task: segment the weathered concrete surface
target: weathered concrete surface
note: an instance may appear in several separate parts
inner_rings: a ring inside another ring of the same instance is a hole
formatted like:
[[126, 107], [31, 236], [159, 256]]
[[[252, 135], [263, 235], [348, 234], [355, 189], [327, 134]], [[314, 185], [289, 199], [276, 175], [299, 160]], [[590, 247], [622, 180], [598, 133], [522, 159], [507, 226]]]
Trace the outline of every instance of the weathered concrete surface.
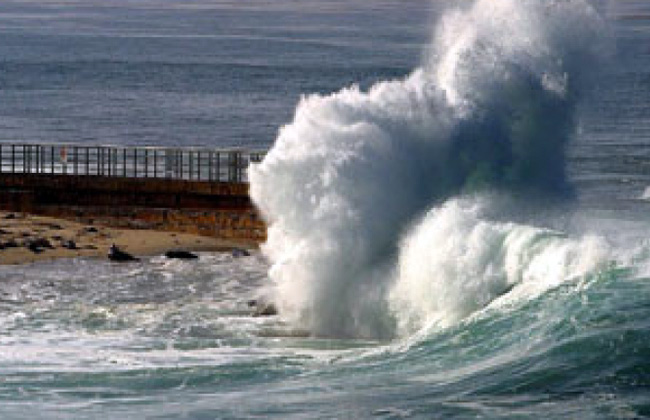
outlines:
[[176, 231], [225, 238], [264, 241], [266, 234], [266, 227], [249, 199], [247, 184], [173, 180], [146, 178], [112, 178], [106, 177], [39, 174], [0, 174], [0, 209], [23, 212], [103, 224], [111, 226]]

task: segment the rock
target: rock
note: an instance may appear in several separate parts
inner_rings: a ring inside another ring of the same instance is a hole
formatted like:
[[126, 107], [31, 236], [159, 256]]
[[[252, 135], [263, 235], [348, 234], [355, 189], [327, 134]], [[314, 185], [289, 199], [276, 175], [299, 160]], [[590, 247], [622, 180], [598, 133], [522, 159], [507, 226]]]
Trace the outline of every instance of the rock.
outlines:
[[44, 251], [44, 248], [52, 249], [54, 248], [50, 242], [50, 241], [45, 238], [38, 238], [31, 240], [27, 241], [26, 244], [27, 248], [34, 253], [40, 253]]
[[272, 303], [265, 303], [257, 306], [255, 311], [253, 314], [254, 317], [267, 316], [273, 316], [278, 314], [278, 312], [276, 306]]
[[124, 262], [139, 261], [139, 259], [117, 247], [115, 244], [112, 244], [110, 248], [109, 247], [108, 257], [111, 261], [120, 262]]
[[26, 247], [32, 252], [37, 254], [42, 252], [44, 251], [43, 248], [37, 246], [32, 242]]
[[60, 224], [54, 223], [44, 223], [43, 226], [53, 230], [63, 230], [63, 228]]
[[19, 247], [19, 244], [13, 239], [11, 239], [1, 244], [5, 247], [3, 248], [14, 248]]
[[250, 256], [250, 253], [245, 249], [239, 248], [235, 248], [231, 251], [231, 255], [236, 258], [248, 256]]
[[45, 248], [53, 249], [54, 247], [48, 239], [41, 237], [39, 237], [28, 242], [28, 247]]
[[254, 312], [252, 314], [253, 317], [269, 316], [273, 316], [278, 314], [277, 308], [274, 303], [263, 300], [257, 300], [253, 299], [248, 301], [247, 303], [249, 307], [254, 308]]
[[71, 240], [62, 240], [61, 242], [61, 246], [64, 248], [71, 250], [74, 250], [79, 249], [76, 244], [75, 241]]
[[185, 250], [175, 249], [177, 250], [171, 250], [165, 253], [166, 258], [185, 259], [197, 259], [198, 255], [195, 254]]

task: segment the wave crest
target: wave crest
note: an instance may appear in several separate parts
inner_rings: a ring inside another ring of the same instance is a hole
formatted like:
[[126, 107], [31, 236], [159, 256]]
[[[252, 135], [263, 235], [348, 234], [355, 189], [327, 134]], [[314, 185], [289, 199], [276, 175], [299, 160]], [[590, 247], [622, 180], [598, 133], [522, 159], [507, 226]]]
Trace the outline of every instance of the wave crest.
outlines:
[[[251, 196], [268, 222], [268, 241], [262, 248], [273, 264], [269, 274], [275, 286], [275, 299], [284, 317], [298, 326], [325, 336], [392, 337], [404, 323], [390, 309], [407, 305], [408, 299], [390, 300], [404, 282], [402, 274], [418, 270], [408, 252], [399, 250], [400, 239], [425, 212], [458, 195], [496, 189], [518, 194], [562, 196], [571, 192], [565, 175], [564, 149], [574, 130], [574, 112], [583, 83], [589, 75], [594, 59], [600, 23], [593, 9], [583, 0], [546, 1], [538, 0], [479, 0], [466, 10], [451, 11], [443, 17], [423, 65], [403, 80], [378, 83], [365, 93], [354, 86], [328, 96], [310, 95], [301, 100], [292, 123], [282, 128], [275, 143], [262, 163], [250, 167]], [[426, 238], [425, 229], [416, 242], [429, 243], [431, 260], [446, 258], [437, 252], [446, 243]], [[462, 288], [468, 273], [456, 272], [452, 284]], [[426, 270], [416, 276], [419, 282], [437, 282]], [[441, 315], [441, 319], [456, 319], [468, 311], [459, 309], [458, 315]]]

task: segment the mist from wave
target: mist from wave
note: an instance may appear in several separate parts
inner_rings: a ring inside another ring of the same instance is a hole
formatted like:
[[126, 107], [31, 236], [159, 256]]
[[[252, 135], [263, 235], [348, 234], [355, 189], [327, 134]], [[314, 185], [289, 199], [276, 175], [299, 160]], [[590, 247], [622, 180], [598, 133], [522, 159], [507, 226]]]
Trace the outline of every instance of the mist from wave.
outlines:
[[420, 66], [404, 79], [378, 83], [365, 92], [354, 85], [327, 96], [306, 95], [297, 107], [293, 122], [282, 128], [274, 146], [261, 164], [250, 167], [251, 195], [268, 222], [268, 240], [263, 249], [272, 263], [270, 276], [275, 285], [274, 298], [286, 320], [319, 336], [388, 338], [411, 333], [431, 324], [450, 325], [483, 308], [503, 294], [526, 283], [540, 290], [593, 272], [613, 258], [604, 239], [578, 236], [571, 238], [545, 228], [538, 209], [572, 197], [572, 189], [566, 175], [565, 149], [575, 132], [575, 112], [581, 96], [595, 76], [595, 68], [608, 48], [607, 27], [587, 1], [501, 1], [479, 0], [466, 7], [444, 13]]

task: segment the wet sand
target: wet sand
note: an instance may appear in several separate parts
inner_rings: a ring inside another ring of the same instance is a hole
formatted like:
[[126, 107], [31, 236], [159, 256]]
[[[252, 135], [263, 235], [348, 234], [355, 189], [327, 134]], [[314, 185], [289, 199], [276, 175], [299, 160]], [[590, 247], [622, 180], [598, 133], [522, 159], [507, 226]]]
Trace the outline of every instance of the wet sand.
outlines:
[[79, 223], [55, 218], [0, 211], [0, 265], [29, 263], [42, 260], [77, 257], [94, 257], [105, 258], [111, 244], [115, 244], [123, 250], [135, 256], [161, 255], [172, 249], [181, 249], [189, 251], [209, 251], [218, 252], [230, 251], [235, 248], [254, 248], [258, 245], [251, 241], [228, 240], [181, 233], [147, 230], [120, 229]]

